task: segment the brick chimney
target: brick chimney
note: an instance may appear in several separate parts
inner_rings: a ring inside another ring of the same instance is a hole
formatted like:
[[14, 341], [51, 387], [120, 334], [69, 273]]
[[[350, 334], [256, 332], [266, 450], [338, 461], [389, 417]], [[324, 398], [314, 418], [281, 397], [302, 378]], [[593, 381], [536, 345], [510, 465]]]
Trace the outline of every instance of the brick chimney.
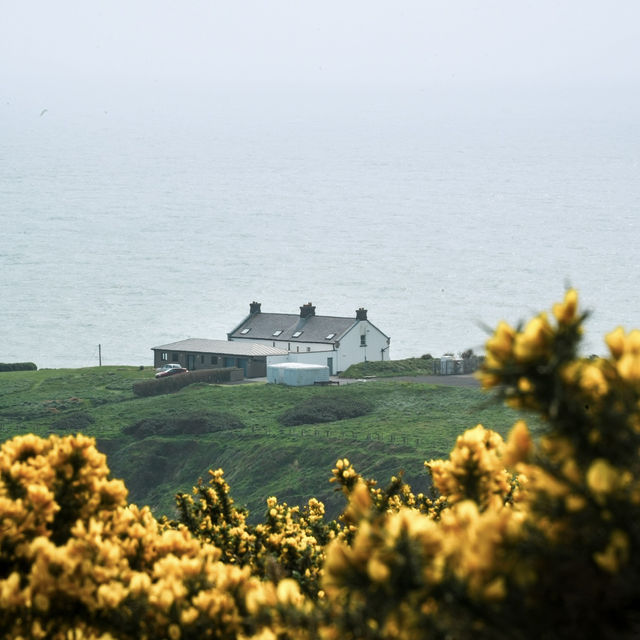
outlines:
[[250, 313], [251, 315], [258, 314], [261, 312], [261, 303], [259, 303], [255, 301], [254, 301], [250, 303]]
[[367, 320], [367, 310], [361, 307], [360, 308], [356, 310], [356, 320], [361, 321]]
[[315, 306], [313, 306], [311, 302], [309, 302], [300, 307], [300, 318], [307, 318], [315, 315]]

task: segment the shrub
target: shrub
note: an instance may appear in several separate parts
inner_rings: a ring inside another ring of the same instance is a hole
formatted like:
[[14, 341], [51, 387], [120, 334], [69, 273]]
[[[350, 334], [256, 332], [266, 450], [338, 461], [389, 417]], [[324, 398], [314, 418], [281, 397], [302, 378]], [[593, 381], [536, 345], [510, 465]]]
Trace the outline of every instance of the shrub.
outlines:
[[242, 370], [234, 367], [205, 370], [198, 370], [190, 372], [157, 379], [135, 382], [133, 385], [133, 392], [135, 396], [145, 397], [170, 393], [177, 391], [186, 386], [199, 382], [211, 383], [216, 384], [234, 381], [242, 379]]
[[59, 431], [78, 432], [82, 431], [95, 422], [95, 420], [92, 415], [85, 411], [75, 411], [59, 417], [52, 422], [52, 428]]
[[123, 429], [123, 433], [141, 439], [146, 437], [160, 435], [164, 436], [185, 434], [194, 435], [233, 429], [238, 429], [244, 427], [243, 423], [232, 415], [221, 412], [208, 412], [176, 416], [162, 416], [143, 419]]
[[313, 396], [283, 413], [279, 418], [280, 423], [286, 426], [291, 426], [329, 422], [366, 415], [372, 410], [372, 406], [364, 401], [348, 397], [333, 396]]
[[0, 372], [21, 371], [33, 371], [37, 370], [37, 366], [31, 362], [24, 362], [20, 363], [0, 363]]

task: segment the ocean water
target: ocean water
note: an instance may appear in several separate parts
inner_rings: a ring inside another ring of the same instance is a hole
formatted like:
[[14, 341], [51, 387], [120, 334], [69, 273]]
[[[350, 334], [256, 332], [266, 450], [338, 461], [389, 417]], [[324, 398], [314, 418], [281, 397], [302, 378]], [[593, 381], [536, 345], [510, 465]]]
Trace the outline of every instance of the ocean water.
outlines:
[[640, 303], [637, 292], [640, 257], [640, 129], [632, 111], [593, 108], [583, 111], [523, 106], [516, 109], [432, 108], [428, 103], [335, 99], [316, 102], [215, 101], [204, 105], [127, 106], [36, 109], [4, 104], [0, 124], [0, 361], [33, 361], [41, 368], [97, 366], [99, 344], [104, 364], [151, 365], [153, 346], [190, 337], [221, 339], [247, 314], [250, 301], [260, 301], [264, 311], [297, 313], [300, 305], [312, 301], [321, 315], [350, 315], [363, 305], [371, 321], [390, 337], [392, 359], [472, 349], [481, 353], [489, 327], [504, 319], [514, 323], [560, 300], [567, 285], [578, 287], [583, 305], [591, 310], [584, 352], [604, 352], [603, 334], [617, 326], [640, 327]]

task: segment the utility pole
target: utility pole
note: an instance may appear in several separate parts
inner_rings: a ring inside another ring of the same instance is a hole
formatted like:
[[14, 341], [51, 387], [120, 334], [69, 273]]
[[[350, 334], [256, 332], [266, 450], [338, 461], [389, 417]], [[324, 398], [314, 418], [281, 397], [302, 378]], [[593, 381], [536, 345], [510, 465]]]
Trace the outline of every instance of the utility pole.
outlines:
[[102, 364], [101, 349], [101, 344], [98, 345], [99, 357], [99, 365], [101, 368]]

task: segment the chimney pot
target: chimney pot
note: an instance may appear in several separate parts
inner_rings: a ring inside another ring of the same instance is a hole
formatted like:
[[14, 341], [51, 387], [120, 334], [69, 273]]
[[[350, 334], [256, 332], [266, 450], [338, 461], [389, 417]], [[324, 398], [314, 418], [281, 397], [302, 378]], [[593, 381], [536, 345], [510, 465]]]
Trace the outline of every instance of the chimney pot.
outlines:
[[255, 301], [254, 301], [250, 303], [250, 314], [257, 314], [261, 312], [261, 303], [259, 303]]
[[315, 306], [313, 306], [311, 302], [309, 302], [300, 307], [300, 318], [307, 318], [315, 315]]
[[356, 319], [360, 321], [368, 320], [367, 319], [367, 310], [362, 307], [360, 307], [360, 308], [356, 310]]

